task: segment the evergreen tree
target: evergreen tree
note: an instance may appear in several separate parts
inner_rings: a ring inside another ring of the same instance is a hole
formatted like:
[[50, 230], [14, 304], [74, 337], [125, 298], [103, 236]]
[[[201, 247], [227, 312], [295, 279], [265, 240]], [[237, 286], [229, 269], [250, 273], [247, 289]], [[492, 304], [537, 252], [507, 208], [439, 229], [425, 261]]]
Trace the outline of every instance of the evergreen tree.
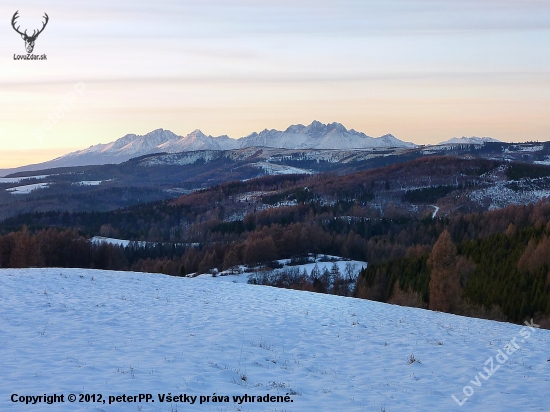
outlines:
[[461, 292], [458, 277], [454, 270], [457, 262], [457, 250], [448, 231], [446, 229], [439, 237], [432, 250], [428, 263], [430, 267], [431, 271], [429, 286], [429, 308], [436, 311], [448, 312], [455, 308]]

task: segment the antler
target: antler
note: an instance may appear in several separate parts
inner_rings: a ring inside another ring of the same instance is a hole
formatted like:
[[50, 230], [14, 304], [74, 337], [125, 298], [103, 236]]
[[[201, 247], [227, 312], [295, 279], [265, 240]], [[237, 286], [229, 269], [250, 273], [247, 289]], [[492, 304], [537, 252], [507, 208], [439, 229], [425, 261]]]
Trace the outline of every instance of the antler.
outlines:
[[47, 13], [43, 13], [46, 15], [42, 16], [45, 18], [45, 23], [44, 21], [43, 26], [37, 33], [35, 29], [33, 32], [33, 36], [32, 34], [31, 38], [35, 38], [43, 31], [47, 24], [49, 20]]
[[16, 19], [20, 16], [18, 16], [18, 11], [16, 11], [12, 18], [12, 26], [16, 32], [23, 36], [26, 36], [26, 30], [23, 34], [20, 30], [19, 32], [19, 25], [16, 29], [15, 25], [16, 23]]

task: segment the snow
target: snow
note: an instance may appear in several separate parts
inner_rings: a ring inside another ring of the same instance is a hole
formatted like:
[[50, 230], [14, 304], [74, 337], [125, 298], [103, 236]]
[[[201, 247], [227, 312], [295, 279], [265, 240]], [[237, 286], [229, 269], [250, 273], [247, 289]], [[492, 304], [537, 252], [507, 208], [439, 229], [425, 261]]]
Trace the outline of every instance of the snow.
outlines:
[[[339, 149], [281, 149], [270, 147], [246, 147], [236, 150], [221, 151], [217, 150], [205, 150], [157, 155], [140, 160], [140, 165], [147, 167], [163, 165], [189, 165], [199, 161], [209, 162], [223, 158], [237, 162], [246, 161], [252, 158], [262, 160], [252, 165], [261, 166], [265, 163], [269, 169], [280, 167], [290, 170], [290, 166], [278, 165], [290, 161], [310, 161], [336, 163], [345, 163], [358, 162], [381, 156], [379, 151], [387, 151], [389, 148], [375, 148]], [[390, 153], [383, 156], [399, 153], [407, 148], [392, 148]], [[297, 168], [294, 173], [314, 173], [311, 171]]]
[[224, 217], [224, 222], [243, 220], [246, 215], [252, 210], [257, 211], [291, 206], [295, 206], [299, 203], [295, 200], [283, 200], [272, 205], [270, 204], [265, 204], [261, 203], [261, 198], [265, 196], [280, 193], [279, 191], [253, 191], [239, 194], [234, 197], [235, 202], [244, 204], [248, 204], [248, 209], [229, 214]]
[[208, 150], [203, 150], [201, 151], [195, 151], [187, 153], [182, 153], [163, 155], [145, 159], [141, 164], [146, 167], [164, 165], [189, 165], [201, 160], [207, 163], [220, 157], [221, 153]]
[[87, 186], [97, 186], [101, 185], [102, 181], [79, 181], [81, 182], [77, 182], [76, 185]]
[[[516, 181], [497, 181], [492, 183], [491, 186], [472, 191], [468, 196], [473, 200], [483, 204], [489, 202], [488, 210], [493, 210], [506, 207], [511, 204], [521, 205], [525, 205], [530, 203], [534, 203], [545, 198], [550, 198], [550, 189], [536, 188], [528, 184], [542, 179], [528, 179], [524, 181], [520, 180]], [[507, 187], [512, 184], [517, 184], [521, 189], [519, 192]]]
[[18, 183], [24, 178], [0, 178], [0, 184], [7, 184], [14, 183]]
[[[118, 246], [127, 247], [133, 241], [111, 238], [99, 236], [94, 236], [90, 241], [95, 244], [98, 244], [105, 243]], [[144, 246], [148, 243], [147, 242], [142, 241], [138, 242], [134, 242], [141, 247], [146, 247]]]
[[[105, 243], [118, 246], [127, 247], [132, 244], [138, 247], [145, 247], [149, 245], [157, 245], [159, 242], [135, 241], [105, 237], [101, 236], [95, 236], [90, 239], [91, 243], [98, 244]], [[176, 243], [160, 242], [160, 243], [165, 244], [174, 244], [175, 246], [198, 247], [200, 243]]]
[[[340, 257], [336, 256], [329, 256], [321, 255], [316, 258], [314, 262], [306, 264], [294, 266], [287, 266], [290, 267], [294, 267], [299, 268], [301, 273], [304, 269], [309, 273], [313, 270], [316, 264], [321, 272], [326, 268], [329, 272], [333, 264], [336, 263], [338, 267], [341, 274], [345, 273], [346, 264], [348, 263], [356, 268], [357, 272], [363, 268], [367, 268], [367, 262], [350, 260], [346, 260]], [[280, 260], [279, 262], [286, 266], [290, 264], [290, 259]], [[325, 257], [329, 257], [330, 261], [322, 261]], [[333, 262], [334, 259], [336, 262]]]
[[439, 145], [456, 144], [471, 144], [482, 145], [488, 142], [493, 142], [502, 143], [498, 140], [490, 137], [475, 137], [477, 136], [467, 137], [464, 136], [460, 138], [455, 137], [445, 141], [439, 143]]
[[[292, 264], [290, 259], [286, 259], [276, 260], [279, 264], [283, 265], [283, 268], [275, 269], [274, 272], [280, 272], [289, 269], [298, 269], [301, 274], [305, 270], [309, 275], [316, 264], [321, 273], [325, 268], [330, 271], [334, 262], [337, 265], [342, 278], [346, 275], [346, 266], [350, 263], [356, 277], [360, 270], [367, 267], [367, 262], [361, 261], [349, 260], [338, 256], [326, 255], [319, 255], [314, 259], [312, 254], [310, 258], [312, 262], [298, 265]], [[221, 272], [214, 271], [214, 274], [202, 274], [197, 276], [193, 274], [188, 275], [188, 277], [196, 278], [215, 279], [235, 283], [248, 283], [250, 274], [254, 275], [254, 270], [251, 270], [244, 265], [240, 265]]]
[[[106, 144], [97, 144], [86, 149], [73, 152], [49, 162], [51, 166], [65, 166], [90, 164], [119, 163], [132, 158], [157, 153], [174, 153], [198, 151], [217, 151], [264, 147], [287, 149], [335, 149], [396, 148], [408, 149], [417, 147], [413, 143], [401, 141], [390, 134], [374, 138], [352, 129], [348, 130], [342, 125], [338, 123], [323, 124], [314, 120], [309, 126], [297, 125], [290, 126], [286, 131], [264, 130], [259, 133], [254, 132], [245, 137], [234, 139], [224, 135], [216, 137], [204, 134], [200, 130], [196, 130], [185, 136], [179, 136], [168, 130], [158, 129], [144, 135], [128, 134], [113, 142]], [[144, 165], [151, 166], [169, 161], [169, 157], [164, 157], [158, 160], [145, 160]], [[176, 156], [172, 159], [182, 164], [189, 164], [190, 158]]]
[[269, 175], [275, 175], [298, 174], [308, 174], [310, 175], [315, 173], [310, 170], [293, 167], [290, 166], [280, 165], [264, 162], [252, 163], [251, 166], [255, 166], [264, 170], [265, 173]]
[[50, 184], [51, 183], [39, 183], [35, 184], [27, 185], [15, 187], [13, 187], [5, 190], [13, 194], [28, 194], [35, 190], [48, 188]]
[[434, 212], [432, 214], [432, 218], [433, 220], [436, 216], [440, 208], [438, 206], [432, 205], [430, 206], [434, 208]]
[[[363, 300], [198, 278], [192, 279], [153, 274], [67, 269], [1, 269], [0, 274], [0, 411], [106, 411], [312, 411], [453, 411], [547, 411], [546, 395], [550, 386], [550, 332], [511, 324], [463, 317]], [[153, 394], [154, 403], [68, 403], [67, 398], [70, 393], [110, 396]], [[229, 397], [229, 402], [194, 404], [160, 403], [158, 394], [210, 396], [215, 394]], [[12, 395], [33, 396], [55, 394], [65, 396], [65, 403], [25, 405], [11, 402]], [[289, 403], [234, 403], [232, 396], [289, 395]], [[513, 338], [519, 348], [500, 366], [497, 355]], [[478, 374], [491, 367], [489, 360], [494, 360], [494, 374], [484, 381]], [[461, 402], [465, 397], [463, 391], [472, 394], [461, 408], [452, 396]], [[531, 333], [527, 339], [518, 334]]]
[[42, 175], [38, 176], [23, 177], [7, 178], [0, 178], [0, 184], [7, 183], [7, 184], [14, 183], [19, 183], [23, 180], [32, 179], [41, 179], [51, 176], [49, 175]]
[[362, 154], [367, 153], [372, 153], [372, 149], [358, 149], [356, 150], [316, 150], [312, 151], [308, 150], [304, 150], [300, 152], [295, 152], [288, 154], [285, 153], [281, 154], [274, 154], [267, 159], [268, 162], [273, 163], [288, 161], [296, 161], [313, 160], [318, 162], [323, 161], [333, 163], [337, 163], [353, 155], [358, 153]]
[[374, 138], [352, 129], [348, 130], [340, 123], [334, 123], [324, 124], [314, 120], [309, 126], [297, 125], [292, 125], [284, 131], [270, 130], [264, 130], [259, 133], [253, 133], [245, 137], [238, 140], [240, 147], [262, 146], [263, 147], [274, 147], [290, 149], [343, 149], [366, 148], [388, 148], [392, 147], [411, 148], [417, 147], [412, 143], [402, 141], [389, 134]]
[[510, 150], [507, 148], [503, 151], [506, 153], [510, 153], [515, 151], [522, 152], [536, 152], [540, 151], [544, 149], [544, 145], [531, 145], [527, 144], [521, 145], [517, 144], [519, 145], [515, 145], [511, 146], [512, 150]]
[[526, 152], [536, 152], [540, 151], [544, 149], [544, 146], [540, 145], [535, 145], [537, 146], [524, 146], [520, 147], [519, 151]]

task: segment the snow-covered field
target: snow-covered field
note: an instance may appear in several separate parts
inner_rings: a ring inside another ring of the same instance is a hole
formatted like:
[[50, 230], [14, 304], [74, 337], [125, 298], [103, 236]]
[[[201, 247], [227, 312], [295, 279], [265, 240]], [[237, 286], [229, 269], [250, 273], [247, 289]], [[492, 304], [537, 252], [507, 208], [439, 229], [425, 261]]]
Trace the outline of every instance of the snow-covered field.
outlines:
[[314, 174], [314, 172], [310, 170], [298, 168], [290, 166], [274, 164], [266, 162], [257, 162], [259, 163], [254, 163], [249, 166], [255, 166], [263, 169], [266, 174], [271, 175], [276, 175], [297, 174]]
[[33, 179], [41, 179], [51, 176], [49, 175], [41, 175], [37, 176], [24, 177], [8, 178], [0, 178], [0, 183], [18, 183], [22, 181], [22, 180]]
[[[90, 241], [95, 244], [107, 243], [108, 244], [125, 247], [128, 247], [132, 241], [105, 237], [100, 236], [96, 236], [92, 238], [91, 237]], [[135, 242], [135, 245], [137, 245], [141, 247], [145, 247], [148, 243], [144, 241], [138, 241], [140, 242]]]
[[[516, 146], [511, 146], [516, 150], [514, 151], [525, 152], [536, 152], [540, 151], [544, 149], [544, 145], [514, 145]], [[504, 151], [505, 153], [510, 152], [510, 151], [507, 147]]]
[[515, 191], [507, 187], [510, 183], [519, 182], [517, 181], [502, 182], [496, 182], [492, 185], [484, 188], [472, 191], [469, 195], [471, 199], [480, 203], [480, 204], [489, 203], [488, 209], [492, 210], [505, 207], [511, 204], [521, 205], [524, 204], [535, 203], [541, 199], [550, 197], [550, 189], [537, 189], [527, 188], [521, 191]]
[[102, 181], [81, 181], [74, 184], [84, 186], [97, 186], [101, 185]]
[[[221, 281], [217, 278], [179, 278], [153, 274], [66, 269], [0, 269], [0, 411], [15, 411], [313, 411], [547, 411], [550, 386], [550, 331], [463, 317], [348, 298]], [[25, 396], [62, 395], [65, 403], [25, 405]], [[109, 402], [109, 396], [124, 398], [149, 394], [155, 402]], [[194, 403], [161, 402], [162, 396], [169, 394]], [[254, 396], [254, 402], [243, 402], [243, 395]], [[76, 394], [76, 403], [69, 402], [69, 394]]]
[[[298, 270], [299, 274], [305, 270], [309, 275], [315, 267], [321, 272], [326, 269], [330, 272], [333, 264], [337, 266], [339, 271], [340, 277], [344, 279], [348, 275], [352, 275], [356, 280], [360, 270], [367, 267], [367, 262], [351, 260], [348, 260], [341, 257], [329, 255], [319, 255], [315, 258], [310, 254], [310, 263], [299, 264], [295, 264], [289, 259], [281, 259], [276, 261], [283, 266], [273, 271], [279, 272], [290, 269]], [[214, 277], [221, 281], [226, 281], [234, 283], [249, 283], [249, 277], [255, 275], [244, 265], [240, 265], [221, 272], [214, 271], [215, 275], [210, 273], [198, 275], [194, 274], [187, 275], [189, 277], [206, 278], [210, 278]], [[257, 266], [251, 270], [258, 270]], [[348, 273], [348, 268], [351, 273]]]
[[[90, 239], [91, 243], [98, 244], [105, 243], [118, 246], [125, 247], [133, 246], [136, 247], [140, 247], [153, 246], [159, 244], [158, 242], [137, 241], [133, 241], [121, 239], [111, 238], [99, 236], [95, 236]], [[192, 247], [198, 247], [200, 243], [179, 243], [159, 242], [166, 245], [170, 245]]]
[[49, 187], [50, 183], [36, 183], [38, 184], [33, 184], [15, 187], [7, 189], [5, 190], [13, 194], [28, 194], [35, 190], [44, 189]]

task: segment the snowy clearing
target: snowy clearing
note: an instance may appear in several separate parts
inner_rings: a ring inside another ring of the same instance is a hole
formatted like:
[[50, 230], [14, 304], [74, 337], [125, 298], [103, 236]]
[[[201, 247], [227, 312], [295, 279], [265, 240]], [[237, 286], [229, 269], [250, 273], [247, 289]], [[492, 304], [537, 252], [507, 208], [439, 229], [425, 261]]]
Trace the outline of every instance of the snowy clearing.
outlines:
[[[352, 271], [356, 278], [360, 270], [367, 267], [368, 263], [363, 261], [347, 260], [341, 257], [329, 255], [319, 255], [314, 259], [311, 254], [310, 258], [311, 262], [302, 264], [296, 264], [292, 263], [291, 259], [281, 259], [276, 261], [283, 266], [273, 271], [278, 272], [290, 269], [296, 269], [301, 273], [305, 270], [309, 275], [316, 265], [321, 272], [326, 268], [329, 272], [335, 262], [342, 277], [346, 274], [347, 264]], [[214, 270], [213, 274], [205, 274], [197, 275], [193, 273], [188, 275], [188, 277], [209, 279], [215, 279], [220, 281], [224, 281], [236, 283], [248, 283], [250, 275], [255, 273], [253, 272], [259, 268], [248, 269], [245, 265], [240, 265], [224, 271], [218, 272]]]
[[496, 182], [491, 186], [473, 191], [468, 195], [471, 199], [481, 204], [489, 203], [488, 210], [493, 210], [505, 207], [511, 204], [515, 204], [520, 205], [524, 204], [535, 203], [541, 199], [550, 197], [550, 189], [541, 189], [525, 188], [525, 190], [517, 191], [511, 189], [506, 186], [519, 181], [505, 181], [501, 182]]
[[5, 190], [13, 194], [28, 194], [35, 190], [44, 189], [49, 187], [50, 183], [38, 183], [36, 184], [35, 184], [20, 186], [7, 189]]
[[173, 245], [177, 247], [181, 246], [190, 247], [198, 247], [200, 243], [181, 243], [159, 242], [135, 241], [121, 239], [111, 238], [99, 236], [95, 236], [90, 239], [91, 243], [98, 244], [105, 243], [118, 246], [125, 247], [125, 248], [130, 246], [142, 248], [149, 246], [153, 246], [161, 244], [164, 245]]
[[18, 183], [25, 178], [0, 178], [0, 184], [5, 184]]
[[[125, 247], [128, 247], [132, 241], [105, 237], [100, 236], [96, 236], [92, 238], [91, 237], [90, 241], [95, 244], [107, 243], [108, 244]], [[148, 243], [144, 241], [137, 241], [139, 242], [134, 242], [134, 244], [140, 247], [145, 247]]]
[[310, 175], [315, 173], [310, 170], [297, 168], [295, 167], [283, 165], [274, 164], [266, 162], [259, 162], [257, 163], [250, 164], [250, 166], [255, 166], [264, 170], [265, 173], [269, 175], [275, 175], [298, 174], [308, 174]]
[[[522, 152], [536, 152], [540, 151], [544, 149], [544, 145], [525, 146], [527, 145], [513, 145], [515, 146], [511, 146], [516, 150], [514, 151]], [[513, 152], [513, 150], [507, 148], [503, 151], [506, 153]]]
[[41, 179], [51, 176], [49, 175], [41, 175], [39, 176], [22, 177], [10, 178], [0, 178], [0, 184], [5, 183], [18, 183], [22, 181], [22, 180], [35, 179]]
[[102, 181], [81, 181], [76, 183], [75, 184], [75, 185], [86, 186], [97, 186], [101, 185]]
[[[538, 411], [548, 410], [546, 397], [550, 383], [550, 332], [506, 323], [474, 319], [350, 298], [203, 279], [180, 278], [154, 274], [67, 269], [1, 269], [0, 274], [0, 411], [106, 411], [381, 411]], [[11, 401], [46, 394], [64, 395], [65, 403], [27, 405]], [[288, 396], [288, 402], [239, 403], [233, 396]], [[154, 402], [108, 403], [109, 396], [135, 395], [151, 394]], [[193, 405], [160, 401], [160, 395], [167, 394], [196, 397]], [[78, 402], [81, 394], [101, 394], [106, 403]], [[499, 357], [511, 340], [518, 348], [500, 364]], [[78, 395], [75, 405], [67, 401], [70, 393]], [[222, 397], [221, 402], [212, 402], [212, 394]], [[200, 395], [211, 399], [200, 404]], [[458, 405], [465, 397], [470, 394], [463, 406]]]

